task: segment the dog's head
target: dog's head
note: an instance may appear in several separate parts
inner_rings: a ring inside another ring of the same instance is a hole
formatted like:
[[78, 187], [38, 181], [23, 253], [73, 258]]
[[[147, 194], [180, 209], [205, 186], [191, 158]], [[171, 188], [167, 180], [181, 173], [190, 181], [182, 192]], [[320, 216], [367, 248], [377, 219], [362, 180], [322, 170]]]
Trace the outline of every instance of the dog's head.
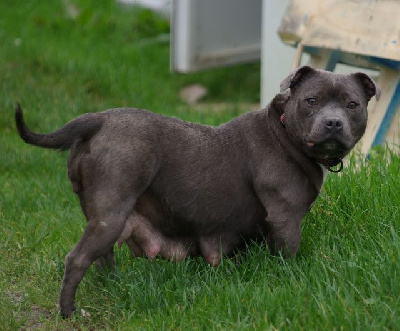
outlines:
[[302, 66], [289, 75], [281, 84], [281, 93], [290, 88], [290, 93], [285, 106], [285, 123], [288, 133], [293, 140], [301, 144], [306, 154], [317, 159], [329, 159], [336, 158], [340, 159], [346, 155], [360, 139], [365, 132], [367, 121], [367, 103], [375, 95], [378, 100], [381, 92], [375, 82], [367, 75], [363, 73], [356, 73], [348, 75], [338, 74], [312, 68], [308, 66]]

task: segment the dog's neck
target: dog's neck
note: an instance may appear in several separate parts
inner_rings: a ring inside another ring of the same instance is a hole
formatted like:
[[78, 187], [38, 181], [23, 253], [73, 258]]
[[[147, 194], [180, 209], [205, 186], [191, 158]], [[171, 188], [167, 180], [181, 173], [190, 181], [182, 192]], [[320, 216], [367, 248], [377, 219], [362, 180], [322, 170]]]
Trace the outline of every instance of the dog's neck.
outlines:
[[273, 107], [277, 105], [273, 102], [267, 107], [267, 112], [268, 124], [272, 132], [281, 146], [281, 148], [286, 150], [298, 164], [307, 175], [313, 182], [317, 192], [319, 192], [325, 178], [324, 173], [320, 164], [313, 159], [308, 156], [303, 152], [298, 144], [292, 141], [283, 125], [281, 125], [280, 121], [280, 117], [282, 113], [278, 107]]

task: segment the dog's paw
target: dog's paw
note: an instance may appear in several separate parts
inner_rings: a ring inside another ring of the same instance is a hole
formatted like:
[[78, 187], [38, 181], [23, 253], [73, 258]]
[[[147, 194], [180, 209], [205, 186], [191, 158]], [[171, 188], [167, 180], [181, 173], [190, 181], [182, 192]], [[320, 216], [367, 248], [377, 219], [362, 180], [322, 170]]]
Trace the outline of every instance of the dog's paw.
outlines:
[[69, 318], [74, 313], [76, 309], [74, 303], [67, 305], [59, 305], [59, 311], [62, 318], [65, 319]]

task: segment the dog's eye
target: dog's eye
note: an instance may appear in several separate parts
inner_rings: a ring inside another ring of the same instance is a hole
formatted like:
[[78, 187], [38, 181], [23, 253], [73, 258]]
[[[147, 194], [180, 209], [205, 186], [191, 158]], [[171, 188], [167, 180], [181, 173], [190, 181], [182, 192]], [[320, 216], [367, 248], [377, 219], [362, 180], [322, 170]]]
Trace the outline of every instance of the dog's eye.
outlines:
[[358, 105], [359, 104], [353, 101], [352, 101], [348, 103], [347, 108], [352, 109], [358, 108], [357, 107]]
[[306, 101], [310, 106], [314, 106], [318, 104], [317, 99], [315, 98], [307, 98]]

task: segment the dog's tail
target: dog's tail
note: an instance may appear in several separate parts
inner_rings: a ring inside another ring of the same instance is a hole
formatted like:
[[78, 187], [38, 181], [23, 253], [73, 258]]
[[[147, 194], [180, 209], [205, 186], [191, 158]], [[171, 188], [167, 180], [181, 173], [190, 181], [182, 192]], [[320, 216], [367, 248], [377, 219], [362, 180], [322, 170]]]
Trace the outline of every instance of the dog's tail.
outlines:
[[16, 127], [20, 136], [26, 143], [46, 148], [65, 150], [70, 148], [77, 139], [81, 139], [85, 140], [90, 138], [92, 136], [101, 128], [103, 120], [99, 114], [85, 114], [71, 121], [61, 128], [49, 134], [41, 134], [32, 132], [24, 122], [22, 109], [18, 103], [15, 112]]

